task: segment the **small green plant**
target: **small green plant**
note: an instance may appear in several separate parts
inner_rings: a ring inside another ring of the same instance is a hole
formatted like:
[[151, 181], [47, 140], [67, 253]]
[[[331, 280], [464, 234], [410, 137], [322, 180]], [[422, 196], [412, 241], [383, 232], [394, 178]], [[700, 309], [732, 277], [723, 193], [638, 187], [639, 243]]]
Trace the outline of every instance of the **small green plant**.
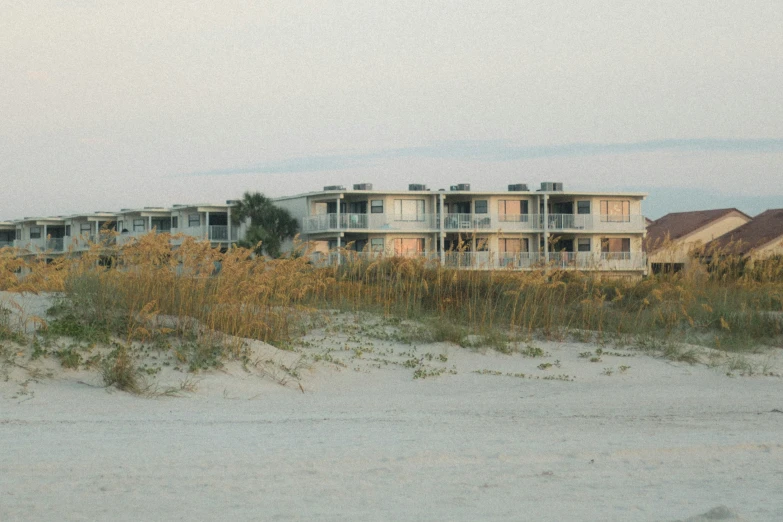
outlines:
[[554, 365], [551, 363], [542, 363], [538, 365], [538, 369], [542, 370], [546, 370], [552, 367]]
[[614, 370], [611, 368], [604, 368], [601, 375], [610, 376], [613, 374]]
[[549, 356], [542, 348], [529, 344], [525, 348], [520, 351], [520, 354], [525, 357], [533, 358]]
[[136, 394], [141, 393], [142, 389], [138, 380], [137, 373], [127, 347], [123, 345], [115, 344], [115, 348], [109, 356], [104, 361], [102, 369], [102, 375], [104, 383], [107, 387], [114, 386], [120, 390]]
[[625, 373], [632, 367], [625, 365], [620, 365], [619, 368], [620, 373]]

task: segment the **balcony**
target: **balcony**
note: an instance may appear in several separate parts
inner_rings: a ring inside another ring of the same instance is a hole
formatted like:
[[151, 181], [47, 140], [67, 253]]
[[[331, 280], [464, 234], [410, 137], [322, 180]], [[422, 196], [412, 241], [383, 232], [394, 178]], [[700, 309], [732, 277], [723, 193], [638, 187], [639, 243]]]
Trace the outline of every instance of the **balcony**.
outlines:
[[[180, 230], [181, 234], [203, 240], [208, 240], [212, 242], [230, 242], [238, 240], [238, 227], [225, 225], [211, 225], [209, 226], [187, 227]], [[173, 230], [172, 233], [177, 234], [178, 230]]]
[[[533, 252], [505, 253], [483, 252], [445, 252], [442, 266], [449, 268], [475, 270], [542, 270], [546, 268], [561, 270], [578, 270], [591, 272], [633, 271], [640, 272], [646, 269], [646, 254], [639, 252], [616, 252], [604, 253], [582, 252], [553, 252], [548, 254]], [[389, 252], [355, 252], [349, 251], [337, 252], [333, 251], [326, 254], [316, 253], [311, 255], [310, 261], [317, 266], [333, 266], [339, 262], [348, 264], [361, 261], [371, 261], [395, 256]], [[440, 253], [428, 252], [395, 257], [421, 257], [436, 263], [440, 263]]]
[[547, 219], [548, 229], [554, 231], [578, 231], [601, 232], [610, 233], [614, 232], [621, 233], [641, 233], [645, 231], [644, 217], [640, 215], [604, 215], [582, 214], [548, 214]]
[[465, 231], [484, 230], [488, 230], [492, 229], [492, 220], [488, 214], [449, 213], [444, 215], [444, 230], [455, 231], [463, 230]]
[[14, 240], [14, 246], [29, 253], [50, 252], [64, 252], [64, 238], [51, 238], [47, 239], [41, 238], [32, 238], [34, 239], [18, 240]]
[[311, 233], [337, 231], [370, 230], [430, 231], [439, 229], [438, 218], [437, 214], [420, 214], [408, 216], [395, 216], [384, 214], [373, 214], [343, 213], [339, 214], [331, 213], [305, 217], [302, 222], [302, 233]]

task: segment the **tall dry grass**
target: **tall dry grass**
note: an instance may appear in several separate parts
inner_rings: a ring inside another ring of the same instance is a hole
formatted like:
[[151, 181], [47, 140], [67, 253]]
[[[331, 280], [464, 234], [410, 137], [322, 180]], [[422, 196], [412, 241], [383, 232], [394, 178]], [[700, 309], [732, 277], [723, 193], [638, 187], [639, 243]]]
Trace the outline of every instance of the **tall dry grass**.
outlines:
[[551, 272], [477, 271], [448, 269], [421, 258], [389, 258], [351, 261], [338, 267], [322, 268], [309, 264], [306, 254], [271, 260], [254, 256], [250, 250], [235, 247], [223, 253], [206, 243], [183, 238], [181, 246], [172, 247], [167, 234], [150, 234], [120, 248], [110, 249], [95, 244], [88, 252], [70, 254], [46, 260], [46, 256], [18, 257], [8, 249], [0, 254], [0, 288], [21, 291], [62, 291], [80, 320], [140, 339], [154, 335], [150, 325], [165, 315], [164, 325], [183, 335], [197, 327], [270, 342], [284, 341], [297, 333], [302, 317], [315, 308], [369, 310], [398, 317], [429, 321], [441, 329], [456, 328], [481, 333], [499, 329], [556, 337], [587, 331], [607, 336], [668, 338], [731, 349], [743, 349], [763, 344], [780, 346], [783, 335], [783, 264], [780, 259], [738, 271], [736, 258], [714, 256], [707, 267], [677, 274], [652, 277], [640, 281], [604, 280], [576, 272]]

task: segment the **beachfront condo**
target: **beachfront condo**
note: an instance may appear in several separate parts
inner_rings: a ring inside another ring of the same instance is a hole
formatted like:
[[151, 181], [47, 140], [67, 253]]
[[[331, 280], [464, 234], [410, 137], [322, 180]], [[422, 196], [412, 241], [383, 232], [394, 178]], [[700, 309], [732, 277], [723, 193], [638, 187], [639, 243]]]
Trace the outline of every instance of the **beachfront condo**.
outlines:
[[430, 190], [424, 185], [410, 184], [407, 191], [374, 190], [371, 184], [357, 184], [351, 190], [339, 185], [327, 186], [321, 191], [274, 199], [275, 204], [286, 209], [300, 221], [301, 239], [306, 243], [318, 263], [342, 263], [348, 255], [362, 257], [395, 256], [423, 256], [439, 261], [446, 266], [468, 269], [510, 269], [523, 270], [544, 267], [604, 272], [631, 277], [641, 276], [646, 270], [646, 259], [641, 247], [646, 228], [640, 205], [646, 194], [640, 193], [565, 191], [562, 184], [546, 182], [537, 190], [530, 190], [526, 184], [513, 184], [503, 191], [475, 191], [466, 183], [435, 191]]

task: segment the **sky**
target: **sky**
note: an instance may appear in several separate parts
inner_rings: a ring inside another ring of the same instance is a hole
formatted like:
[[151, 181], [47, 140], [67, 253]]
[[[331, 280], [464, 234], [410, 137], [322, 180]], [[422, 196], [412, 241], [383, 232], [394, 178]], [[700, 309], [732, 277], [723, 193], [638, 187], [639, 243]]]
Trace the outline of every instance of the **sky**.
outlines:
[[736, 207], [752, 215], [783, 204], [783, 0], [535, 1], [274, 1], [170, 2], [165, 0], [0, 2], [0, 219], [236, 199], [248, 190], [274, 197], [318, 190], [326, 185], [370, 182], [376, 189], [405, 190], [409, 183], [424, 183], [434, 190], [465, 182], [480, 190], [503, 190], [511, 183], [563, 182], [566, 189], [648, 191], [643, 212], [653, 219], [672, 211]]

